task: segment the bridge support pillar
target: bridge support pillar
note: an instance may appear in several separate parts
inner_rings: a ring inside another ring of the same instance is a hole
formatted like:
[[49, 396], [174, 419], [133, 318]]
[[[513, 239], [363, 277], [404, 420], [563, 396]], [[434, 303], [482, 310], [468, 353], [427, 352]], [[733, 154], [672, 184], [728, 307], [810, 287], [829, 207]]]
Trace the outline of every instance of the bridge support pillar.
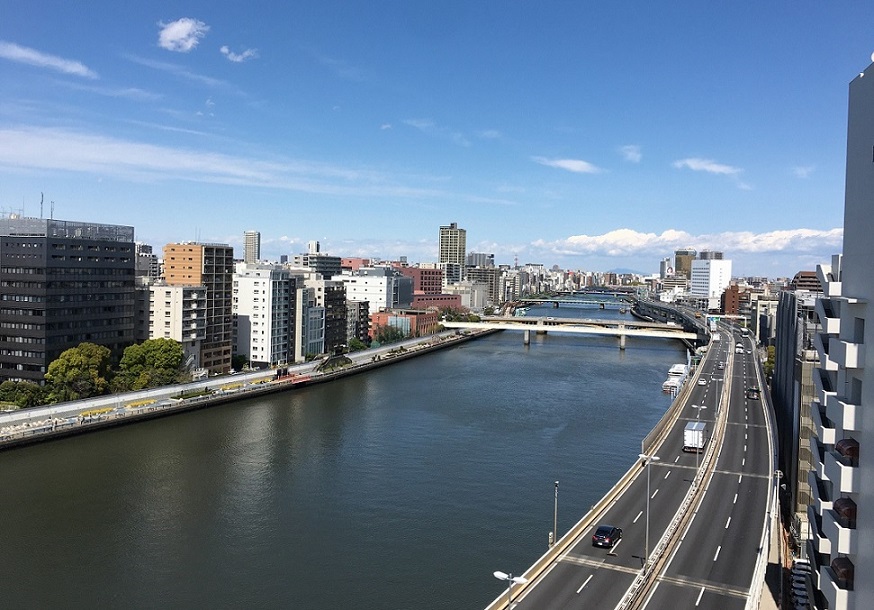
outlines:
[[626, 335], [624, 331], [626, 326], [623, 324], [619, 324], [618, 327], [620, 332], [619, 337], [619, 346], [620, 350], [625, 350], [626, 346]]
[[530, 345], [530, 330], [524, 330], [523, 335], [523, 344], [527, 346], [528, 345]]

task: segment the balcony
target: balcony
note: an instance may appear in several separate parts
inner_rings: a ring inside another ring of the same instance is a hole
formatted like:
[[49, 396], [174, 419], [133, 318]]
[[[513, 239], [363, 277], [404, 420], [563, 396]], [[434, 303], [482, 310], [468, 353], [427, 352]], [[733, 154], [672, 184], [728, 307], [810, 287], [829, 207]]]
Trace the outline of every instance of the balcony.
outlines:
[[830, 297], [837, 297], [841, 296], [842, 288], [840, 281], [834, 281], [835, 279], [832, 274], [832, 265], [822, 264], [817, 266], [817, 276], [823, 289], [825, 296]]
[[838, 364], [834, 359], [830, 352], [831, 348], [831, 341], [835, 338], [821, 333], [815, 333], [813, 342], [820, 362], [820, 367], [830, 371], [834, 371], [838, 370]]
[[831, 541], [831, 545], [835, 552], [841, 554], [855, 554], [857, 551], [857, 538], [856, 529], [847, 526], [856, 524], [843, 518], [833, 510], [828, 510], [822, 516], [822, 534]]
[[808, 472], [808, 483], [811, 489], [812, 500], [810, 505], [817, 515], [821, 515], [827, 510], [831, 509], [833, 505], [830, 483], [818, 477], [816, 471], [812, 470]]
[[816, 399], [821, 404], [827, 404], [829, 397], [836, 396], [836, 392], [833, 390], [830, 377], [824, 369], [814, 368], [812, 373]]
[[860, 405], [844, 402], [838, 399], [836, 395], [830, 395], [826, 404], [826, 415], [828, 419], [832, 421], [837, 429], [852, 431], [860, 430], [861, 420], [861, 409]]
[[845, 341], [835, 337], [829, 337], [828, 353], [829, 357], [842, 366], [849, 369], [856, 369], [864, 366], [865, 356], [865, 348], [864, 344]]
[[822, 531], [822, 523], [823, 519], [820, 515], [816, 513], [813, 506], [809, 505], [807, 509], [808, 516], [808, 520], [810, 524], [810, 535], [816, 552], [825, 555], [830, 555], [832, 552], [832, 542], [828, 536]]
[[834, 570], [829, 566], [824, 566], [821, 571], [820, 585], [820, 590], [827, 601], [828, 608], [832, 610], [845, 610], [849, 608], [856, 608], [855, 592], [850, 588], [846, 587], [844, 582], [840, 580]]
[[835, 427], [834, 423], [830, 421], [826, 415], [826, 411], [822, 404], [817, 401], [812, 401], [811, 406], [810, 414], [818, 439], [824, 444], [833, 445], [836, 441]]
[[819, 319], [822, 331], [824, 334], [838, 335], [840, 328], [840, 318], [835, 312], [830, 301], [826, 299], [817, 299], [815, 306], [815, 310]]
[[835, 493], [859, 493], [859, 469], [853, 465], [853, 459], [841, 455], [835, 451], [826, 451], [824, 457], [823, 470], [820, 474], [833, 483]]

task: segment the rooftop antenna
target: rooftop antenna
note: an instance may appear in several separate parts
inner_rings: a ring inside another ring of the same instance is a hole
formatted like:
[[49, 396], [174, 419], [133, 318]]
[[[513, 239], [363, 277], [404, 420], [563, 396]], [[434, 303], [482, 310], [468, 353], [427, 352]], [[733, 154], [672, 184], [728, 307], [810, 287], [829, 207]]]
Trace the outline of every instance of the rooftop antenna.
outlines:
[[54, 203], [53, 199], [50, 203], [50, 219], [53, 219], [54, 217]]
[[43, 219], [43, 206], [44, 196], [43, 192], [41, 192], [40, 211], [40, 219]]

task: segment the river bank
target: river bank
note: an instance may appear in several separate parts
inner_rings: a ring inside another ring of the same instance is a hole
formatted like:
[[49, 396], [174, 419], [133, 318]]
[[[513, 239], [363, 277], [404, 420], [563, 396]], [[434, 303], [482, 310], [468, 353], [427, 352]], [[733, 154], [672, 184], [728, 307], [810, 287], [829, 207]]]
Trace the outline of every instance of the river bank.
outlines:
[[288, 374], [282, 375], [276, 369], [252, 374], [215, 378], [206, 382], [159, 388], [153, 391], [104, 396], [71, 404], [20, 410], [0, 415], [0, 451], [177, 414], [211, 407], [260, 396], [321, 384], [356, 375], [460, 344], [499, 331], [487, 330], [460, 333], [448, 332], [435, 335], [416, 342], [385, 346], [377, 352], [369, 350], [348, 354], [352, 363], [327, 371], [316, 371], [317, 363], [313, 363], [308, 367], [284, 367]]

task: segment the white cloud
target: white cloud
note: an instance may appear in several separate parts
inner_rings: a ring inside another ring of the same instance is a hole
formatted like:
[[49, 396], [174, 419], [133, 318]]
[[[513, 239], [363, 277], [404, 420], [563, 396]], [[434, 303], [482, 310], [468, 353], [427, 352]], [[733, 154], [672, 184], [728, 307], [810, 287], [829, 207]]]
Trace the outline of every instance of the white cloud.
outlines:
[[733, 176], [741, 173], [742, 169], [727, 165], [718, 163], [712, 160], [697, 158], [686, 158], [674, 162], [673, 167], [680, 169], [686, 168], [695, 171], [703, 171], [708, 173]]
[[604, 171], [593, 164], [583, 160], [571, 159], [550, 159], [543, 157], [535, 156], [530, 158], [537, 163], [550, 167], [557, 168], [576, 173], [583, 173], [592, 174]]
[[392, 129], [392, 125], [389, 123], [384, 123], [380, 125], [380, 129], [383, 130], [388, 130]]
[[639, 163], [641, 161], [642, 157], [641, 147], [638, 145], [628, 145], [620, 147], [620, 152], [623, 156], [625, 160], [635, 163]]
[[540, 240], [531, 244], [537, 249], [558, 255], [578, 255], [615, 257], [632, 256], [660, 257], [672, 254], [677, 248], [692, 246], [700, 251], [705, 249], [723, 251], [727, 259], [739, 254], [830, 252], [842, 249], [843, 230], [839, 228], [827, 230], [805, 229], [778, 230], [760, 233], [744, 232], [727, 232], [694, 236], [682, 230], [670, 229], [659, 234], [641, 232], [626, 228], [621, 228], [599, 235], [578, 235], [551, 242]]
[[67, 74], [93, 79], [98, 79], [98, 74], [78, 61], [70, 60], [40, 52], [34, 49], [3, 41], [0, 41], [0, 58], [35, 66], [50, 69]]
[[493, 129], [486, 129], [488, 130], [483, 130], [477, 133], [480, 138], [487, 139], [498, 139], [502, 137], [502, 135], [500, 131]]
[[241, 63], [249, 59], [254, 59], [258, 57], [258, 53], [257, 49], [247, 49], [239, 54], [232, 52], [226, 44], [220, 48], [220, 52], [230, 61], [236, 63]]
[[210, 29], [205, 23], [196, 19], [188, 18], [182, 18], [173, 22], [167, 23], [159, 22], [160, 30], [158, 43], [160, 47], [170, 51], [181, 52], [188, 52], [195, 48]]
[[793, 174], [797, 177], [803, 179], [808, 178], [815, 168], [814, 166], [797, 166], [792, 169]]

